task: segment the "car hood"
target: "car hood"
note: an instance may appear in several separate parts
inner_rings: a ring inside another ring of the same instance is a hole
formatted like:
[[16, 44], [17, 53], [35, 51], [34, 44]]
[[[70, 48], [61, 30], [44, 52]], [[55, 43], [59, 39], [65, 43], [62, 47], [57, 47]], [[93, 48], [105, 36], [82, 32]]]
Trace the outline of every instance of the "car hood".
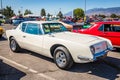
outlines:
[[83, 34], [70, 32], [62, 32], [60, 33], [50, 34], [53, 35], [55, 38], [60, 39], [74, 42], [83, 43], [87, 43], [91, 42], [95, 40], [98, 40], [99, 38], [95, 36]]

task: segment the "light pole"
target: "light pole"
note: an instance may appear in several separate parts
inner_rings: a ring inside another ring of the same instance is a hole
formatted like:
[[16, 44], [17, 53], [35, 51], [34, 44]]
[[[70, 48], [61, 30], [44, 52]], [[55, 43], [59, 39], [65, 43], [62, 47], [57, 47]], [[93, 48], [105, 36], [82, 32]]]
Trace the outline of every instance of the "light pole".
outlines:
[[84, 25], [86, 22], [86, 0], [85, 0], [85, 4], [84, 15]]
[[23, 7], [21, 7], [21, 14], [23, 17]]
[[1, 14], [2, 12], [2, 0], [1, 1]]
[[86, 15], [86, 0], [85, 1], [85, 17]]

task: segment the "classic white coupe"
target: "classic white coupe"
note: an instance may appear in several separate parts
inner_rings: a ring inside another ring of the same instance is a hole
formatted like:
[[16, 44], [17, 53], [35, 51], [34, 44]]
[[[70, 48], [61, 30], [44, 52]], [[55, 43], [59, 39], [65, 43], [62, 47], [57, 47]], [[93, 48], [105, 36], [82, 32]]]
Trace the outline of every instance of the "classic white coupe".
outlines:
[[17, 52], [21, 50], [22, 48], [25, 49], [30, 50], [37, 53], [41, 54], [48, 57], [53, 58], [57, 66], [62, 69], [66, 69], [70, 68], [73, 64], [74, 62], [79, 63], [84, 63], [91, 62], [95, 61], [101, 57], [105, 57], [107, 54], [107, 52], [113, 48], [111, 42], [107, 39], [106, 39], [99, 37], [84, 34], [80, 34], [67, 31], [67, 29], [60, 23], [52, 21], [26, 21], [28, 22], [23, 22], [20, 24], [19, 24], [17, 28], [12, 30], [7, 30], [6, 33], [7, 37], [9, 42], [10, 48], [13, 52]]

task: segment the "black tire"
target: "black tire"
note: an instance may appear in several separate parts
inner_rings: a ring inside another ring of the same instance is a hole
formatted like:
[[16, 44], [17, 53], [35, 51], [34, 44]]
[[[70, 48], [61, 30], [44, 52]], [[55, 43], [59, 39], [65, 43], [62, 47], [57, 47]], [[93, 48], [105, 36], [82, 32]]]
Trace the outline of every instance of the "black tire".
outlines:
[[0, 35], [0, 38], [2, 38], [2, 35]]
[[22, 49], [20, 47], [14, 38], [12, 38], [14, 37], [10, 38], [10, 44], [9, 42], [10, 49], [14, 52], [18, 52]]
[[57, 66], [61, 69], [68, 69], [72, 67], [73, 63], [74, 63], [72, 58], [68, 50], [64, 47], [60, 46], [61, 47], [57, 47], [54, 52], [54, 60]]

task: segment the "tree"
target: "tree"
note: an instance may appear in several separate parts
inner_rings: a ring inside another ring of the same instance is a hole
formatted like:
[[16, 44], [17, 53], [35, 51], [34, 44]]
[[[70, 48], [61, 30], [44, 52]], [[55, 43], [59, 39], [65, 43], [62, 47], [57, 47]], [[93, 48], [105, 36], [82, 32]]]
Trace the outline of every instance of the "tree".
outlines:
[[105, 15], [101, 14], [100, 14], [98, 16], [103, 18], [107, 17]]
[[49, 12], [47, 15], [48, 18], [51, 16]]
[[112, 18], [116, 18], [118, 16], [115, 14], [111, 14], [110, 17]]
[[22, 17], [22, 14], [20, 10], [18, 11], [19, 17]]
[[21, 13], [20, 9], [18, 12], [19, 16]]
[[31, 10], [26, 9], [24, 15], [30, 14], [34, 14], [31, 12]]
[[41, 16], [46, 16], [46, 13], [44, 8], [42, 9], [41, 10]]
[[60, 18], [63, 18], [63, 15], [61, 11], [58, 11], [60, 12], [56, 15]]
[[120, 19], [120, 15], [118, 15], [119, 20]]
[[73, 10], [73, 15], [77, 18], [83, 18], [84, 17], [84, 13], [83, 9], [79, 8], [77, 8]]
[[6, 18], [10, 18], [14, 16], [15, 14], [13, 10], [12, 10], [10, 6], [6, 6], [6, 8], [4, 8], [2, 13]]

